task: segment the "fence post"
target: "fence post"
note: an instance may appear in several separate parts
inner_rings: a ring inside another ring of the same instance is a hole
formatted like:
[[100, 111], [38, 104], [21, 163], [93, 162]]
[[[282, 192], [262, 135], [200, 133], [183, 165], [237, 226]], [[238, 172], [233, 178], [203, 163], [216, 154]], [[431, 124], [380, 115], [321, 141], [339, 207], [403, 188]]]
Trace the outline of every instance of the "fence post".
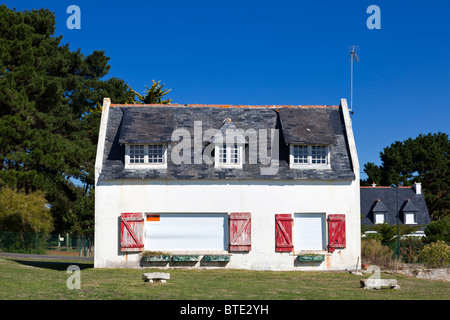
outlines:
[[36, 231], [35, 236], [35, 253], [37, 256], [38, 250], [38, 235]]

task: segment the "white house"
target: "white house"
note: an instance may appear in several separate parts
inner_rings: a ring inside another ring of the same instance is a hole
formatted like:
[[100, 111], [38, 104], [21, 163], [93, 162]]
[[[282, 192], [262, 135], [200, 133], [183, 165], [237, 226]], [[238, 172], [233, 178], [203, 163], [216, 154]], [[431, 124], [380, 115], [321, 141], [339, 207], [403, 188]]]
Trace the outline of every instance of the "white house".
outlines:
[[152, 256], [145, 261], [149, 265], [172, 267], [178, 266], [235, 268], [261, 270], [335, 270], [354, 269], [360, 264], [360, 198], [359, 167], [349, 112], [345, 98], [336, 106], [241, 106], [219, 105], [116, 105], [104, 98], [95, 170], [95, 268], [141, 266], [141, 252], [164, 252], [162, 256]]

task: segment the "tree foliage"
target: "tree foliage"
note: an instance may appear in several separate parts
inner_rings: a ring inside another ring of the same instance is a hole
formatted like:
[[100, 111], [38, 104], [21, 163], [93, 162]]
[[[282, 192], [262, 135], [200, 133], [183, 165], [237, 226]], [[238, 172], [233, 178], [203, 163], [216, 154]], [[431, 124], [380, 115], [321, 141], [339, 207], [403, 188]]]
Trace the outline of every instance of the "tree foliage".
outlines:
[[369, 238], [374, 238], [380, 241], [385, 245], [393, 246], [397, 239], [397, 233], [399, 234], [400, 238], [413, 233], [417, 231], [420, 227], [419, 225], [415, 226], [407, 225], [402, 225], [404, 224], [399, 225], [399, 229], [397, 232], [397, 225], [393, 224], [392, 226], [387, 223], [382, 223], [380, 224], [375, 224], [371, 226], [366, 228], [371, 231], [376, 231], [376, 233], [372, 233], [366, 234], [366, 238], [371, 239]]
[[49, 233], [53, 228], [53, 220], [48, 207], [46, 206], [47, 202], [42, 191], [33, 192], [26, 194], [23, 192], [19, 192], [7, 187], [0, 188], [0, 230], [5, 230], [23, 233], [25, 232], [42, 233]]
[[435, 134], [420, 135], [414, 139], [410, 138], [402, 142], [397, 141], [384, 149], [380, 154], [382, 165], [378, 166], [370, 162], [364, 165], [364, 170], [369, 178], [362, 184], [370, 184], [374, 182], [379, 185], [387, 185], [403, 183], [405, 185], [411, 185], [415, 182], [422, 183], [425, 198], [432, 220], [438, 220], [450, 214], [450, 142], [448, 134], [439, 132]]
[[51, 11], [44, 9], [19, 12], [1, 4], [0, 9], [0, 155], [2, 159], [0, 166], [0, 186], [6, 186], [29, 193], [39, 190], [45, 191], [47, 201], [52, 205], [51, 210], [55, 218], [56, 232], [65, 232], [70, 226], [65, 223], [64, 215], [78, 205], [80, 193], [70, 180], [76, 179], [89, 186], [94, 184], [94, 167], [100, 118], [99, 105], [105, 96], [110, 98], [117, 103], [124, 103], [134, 96], [123, 80], [116, 78], [102, 80], [109, 71], [108, 58], [103, 51], [94, 51], [86, 56], [79, 50], [71, 51], [68, 45], [62, 43], [62, 36], [55, 36], [55, 16]]
[[428, 225], [426, 227], [424, 231], [426, 236], [423, 238], [424, 242], [429, 243], [435, 242], [439, 240], [442, 241], [447, 242], [445, 243], [450, 244], [450, 217], [446, 217], [438, 221], [433, 221]]
[[134, 93], [137, 99], [131, 99], [128, 103], [137, 104], [170, 104], [172, 101], [172, 99], [163, 100], [163, 97], [171, 91], [171, 89], [162, 89], [165, 84], [159, 85], [160, 81], [156, 82], [152, 79], [152, 87], [145, 86], [146, 88], [145, 95], [140, 94], [135, 91], [129, 86], [130, 90]]

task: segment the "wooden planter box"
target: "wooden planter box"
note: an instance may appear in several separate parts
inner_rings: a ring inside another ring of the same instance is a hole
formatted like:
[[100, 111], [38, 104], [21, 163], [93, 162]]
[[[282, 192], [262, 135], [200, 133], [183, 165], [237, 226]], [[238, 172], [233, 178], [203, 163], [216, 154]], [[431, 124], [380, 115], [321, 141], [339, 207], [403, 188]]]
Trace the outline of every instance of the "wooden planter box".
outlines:
[[301, 262], [321, 262], [325, 260], [325, 256], [323, 255], [305, 254], [303, 255], [299, 255], [298, 257], [298, 261]]

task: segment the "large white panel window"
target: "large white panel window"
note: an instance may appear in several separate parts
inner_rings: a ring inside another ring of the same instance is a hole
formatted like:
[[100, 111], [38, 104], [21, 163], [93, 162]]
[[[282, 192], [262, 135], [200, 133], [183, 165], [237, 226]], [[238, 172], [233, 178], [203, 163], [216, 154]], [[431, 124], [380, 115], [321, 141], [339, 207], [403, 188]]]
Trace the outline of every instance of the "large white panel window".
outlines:
[[293, 236], [294, 240], [294, 251], [305, 250], [325, 250], [325, 214], [319, 213], [306, 213], [302, 214], [294, 214], [294, 232]]
[[178, 251], [193, 250], [191, 251], [211, 250], [218, 251], [227, 250], [228, 244], [228, 225], [227, 214], [213, 213], [161, 213], [159, 214], [148, 214], [145, 224], [145, 250], [156, 251]]

